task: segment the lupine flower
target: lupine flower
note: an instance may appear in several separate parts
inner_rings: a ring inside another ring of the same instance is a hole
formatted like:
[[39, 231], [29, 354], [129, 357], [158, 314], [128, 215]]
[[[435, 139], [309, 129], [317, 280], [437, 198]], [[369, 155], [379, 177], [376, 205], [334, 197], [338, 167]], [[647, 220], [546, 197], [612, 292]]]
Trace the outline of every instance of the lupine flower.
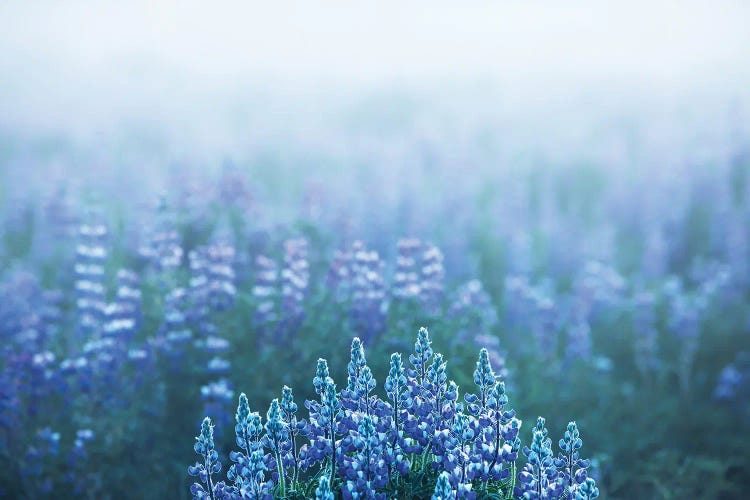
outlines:
[[528, 460], [522, 471], [518, 473], [519, 483], [514, 494], [523, 498], [533, 499], [548, 498], [559, 498], [563, 491], [554, 462], [551, 446], [551, 441], [547, 436], [547, 431], [544, 418], [539, 417], [533, 431], [532, 447], [524, 447], [523, 453]]
[[505, 312], [504, 323], [512, 328], [519, 328], [525, 325], [526, 321], [532, 315], [534, 307], [533, 294], [533, 290], [526, 276], [518, 275], [512, 275], [505, 278], [504, 285], [504, 296]]
[[209, 284], [208, 269], [209, 265], [206, 247], [199, 247], [189, 252], [188, 257], [190, 268], [190, 278], [188, 291], [190, 307], [187, 312], [191, 324], [196, 326], [196, 333], [200, 332], [204, 335], [210, 334], [213, 330], [213, 325], [210, 324], [211, 305], [209, 302]]
[[362, 242], [355, 242], [352, 247], [351, 282], [350, 286], [351, 296], [350, 314], [355, 331], [364, 341], [369, 342], [384, 331], [386, 326], [386, 291], [383, 276], [383, 264], [376, 251], [367, 251]]
[[60, 432], [53, 432], [49, 427], [36, 431], [35, 440], [28, 448], [24, 457], [23, 467], [21, 467], [20, 471], [25, 482], [33, 484], [35, 489], [38, 489], [38, 494], [48, 495], [52, 493], [54, 486], [54, 478], [47, 469], [49, 461], [54, 459], [59, 454], [60, 440]]
[[335, 496], [331, 488], [329, 477], [323, 473], [319, 480], [318, 486], [315, 493], [315, 500], [334, 500]]
[[286, 454], [290, 452], [291, 442], [291, 434], [290, 430], [282, 418], [280, 406], [278, 399], [274, 399], [269, 408], [267, 415], [265, 427], [266, 433], [263, 439], [264, 446], [270, 449], [274, 455], [280, 489], [282, 498], [286, 493], [286, 486], [283, 459]]
[[415, 354], [410, 355], [409, 360], [414, 369], [410, 371], [410, 376], [417, 378], [418, 384], [422, 387], [427, 375], [428, 363], [433, 353], [431, 346], [431, 341], [429, 337], [429, 333], [427, 329], [423, 327], [419, 329], [417, 341], [415, 344]]
[[389, 470], [394, 469], [403, 475], [407, 474], [411, 464], [404, 456], [404, 451], [407, 447], [404, 441], [404, 421], [409, 418], [408, 412], [412, 408], [413, 402], [410, 396], [407, 379], [400, 354], [394, 352], [391, 356], [389, 373], [384, 384], [384, 388], [391, 403], [392, 413], [388, 424], [386, 449], [385, 454]]
[[281, 305], [283, 314], [279, 327], [280, 335], [283, 341], [289, 340], [289, 335], [298, 329], [304, 318], [304, 311], [303, 304], [309, 285], [309, 269], [306, 240], [299, 238], [284, 241], [284, 267], [281, 273]]
[[517, 439], [520, 422], [516, 420], [514, 410], [504, 408], [508, 403], [508, 398], [505, 392], [505, 385], [493, 371], [487, 350], [481, 349], [474, 374], [474, 382], [479, 389], [479, 394], [467, 394], [464, 398], [467, 404], [467, 412], [476, 419], [477, 428], [476, 435], [476, 454], [474, 460], [475, 473], [484, 481], [506, 479], [509, 475], [509, 470], [503, 467], [503, 462], [512, 463], [517, 459], [517, 452], [513, 450]]
[[290, 456], [284, 456], [284, 464], [285, 468], [291, 468], [292, 472], [288, 475], [292, 485], [296, 485], [300, 467], [297, 448], [297, 437], [305, 431], [306, 425], [304, 421], [298, 420], [296, 415], [298, 407], [293, 398], [292, 388], [284, 386], [282, 392], [282, 396], [280, 404], [282, 415], [282, 420], [289, 431], [290, 439]]
[[353, 280], [352, 277], [352, 258], [354, 251], [354, 247], [365, 246], [360, 241], [355, 242], [352, 251], [336, 249], [334, 252], [331, 264], [326, 275], [326, 284], [329, 289], [333, 291], [337, 302], [344, 302], [349, 300]]
[[443, 265], [443, 255], [439, 248], [431, 244], [426, 244], [422, 254], [422, 259], [420, 273], [420, 299], [425, 310], [432, 314], [438, 314], [443, 297], [444, 286], [443, 284], [445, 273]]
[[156, 340], [158, 346], [162, 348], [167, 354], [175, 356], [179, 355], [182, 351], [187, 343], [192, 339], [193, 333], [188, 325], [185, 311], [187, 308], [187, 295], [184, 289], [180, 288], [176, 288], [167, 294], [165, 298], [164, 317], [163, 322], [159, 330], [159, 336]]
[[199, 482], [194, 482], [190, 489], [194, 500], [203, 500], [209, 498], [212, 500], [223, 498], [226, 487], [224, 482], [215, 482], [213, 476], [221, 471], [221, 462], [219, 461], [218, 454], [214, 448], [214, 443], [213, 426], [209, 417], [205, 417], [203, 421], [200, 434], [196, 438], [196, 442], [194, 446], [195, 452], [201, 457], [201, 461], [196, 462], [194, 466], [188, 468], [189, 475], [198, 476]]
[[154, 269], [164, 278], [170, 273], [180, 267], [183, 257], [183, 251], [179, 235], [175, 227], [174, 214], [167, 206], [166, 199], [162, 196], [157, 207], [156, 222], [147, 237], [147, 241], [139, 248], [139, 253], [149, 264]]
[[230, 452], [230, 458], [234, 463], [230, 468], [227, 474], [228, 479], [234, 483], [234, 494], [241, 498], [272, 499], [273, 482], [266, 482], [265, 477], [266, 466], [261, 441], [263, 429], [260, 415], [256, 412], [251, 413], [246, 396], [243, 392], [240, 396], [236, 415], [235, 438], [236, 444], [241, 448], [242, 452]]
[[732, 399], [736, 394], [738, 389], [742, 384], [744, 377], [742, 373], [732, 364], [725, 366], [720, 373], [714, 393], [714, 396], [718, 399]]
[[74, 493], [80, 495], [89, 490], [87, 468], [87, 461], [89, 457], [87, 446], [94, 438], [94, 434], [92, 430], [88, 429], [80, 429], [76, 431], [75, 439], [68, 460], [68, 465], [70, 470], [69, 477]]
[[539, 356], [546, 361], [552, 360], [557, 350], [557, 345], [558, 341], [557, 334], [558, 311], [555, 303], [553, 299], [538, 292], [533, 295], [535, 311], [532, 321], [532, 332], [536, 341]]
[[576, 296], [582, 301], [595, 317], [601, 314], [606, 310], [620, 304], [626, 284], [625, 280], [614, 268], [597, 261], [586, 262], [582, 272], [577, 277], [574, 286]]
[[559, 445], [561, 452], [558, 458], [554, 460], [555, 466], [560, 470], [565, 489], [565, 498], [571, 500], [575, 498], [582, 485], [587, 482], [587, 469], [591, 463], [587, 460], [580, 458], [579, 451], [583, 444], [577, 426], [575, 422], [569, 422], [563, 438], [559, 441]]
[[264, 256], [260, 255], [255, 258], [255, 282], [251, 292], [256, 301], [255, 322], [259, 331], [259, 337], [263, 338], [270, 335], [271, 325], [278, 319], [277, 304], [278, 268], [274, 261]]
[[714, 391], [714, 398], [726, 403], [730, 404], [740, 411], [750, 412], [750, 354], [744, 351], [737, 354], [733, 362], [723, 368], [718, 377]]
[[76, 280], [75, 285], [79, 327], [82, 334], [89, 335], [97, 332], [103, 319], [106, 305], [106, 296], [104, 284], [104, 275], [107, 256], [106, 242], [107, 236], [106, 226], [100, 222], [94, 222], [87, 224], [82, 224], [79, 228], [75, 267]]
[[575, 496], [575, 500], [591, 500], [595, 499], [599, 497], [599, 491], [594, 480], [591, 478], [586, 478], [585, 482], [584, 482], [576, 492]]
[[118, 285], [117, 294], [114, 302], [109, 304], [105, 310], [106, 322], [103, 328], [103, 334], [120, 340], [125, 344], [133, 339], [141, 321], [141, 293], [138, 287], [138, 278], [136, 274], [127, 270], [120, 270], [117, 275]]
[[450, 476], [448, 472], [442, 472], [439, 476], [437, 481], [435, 490], [431, 498], [433, 500], [454, 500], [456, 496], [450, 483]]
[[204, 406], [203, 407], [204, 414], [213, 415], [216, 420], [224, 424], [228, 423], [230, 419], [227, 409], [230, 402], [234, 396], [234, 392], [229, 381], [225, 379], [220, 379], [201, 386], [200, 393]]
[[213, 311], [224, 311], [233, 305], [236, 293], [235, 283], [235, 273], [233, 267], [235, 256], [235, 251], [233, 246], [223, 241], [219, 241], [207, 247], [206, 251], [207, 263], [206, 276], [207, 274], [207, 285], [208, 301]]
[[338, 458], [337, 436], [344, 432], [341, 422], [344, 415], [334, 381], [329, 377], [327, 364], [324, 359], [319, 359], [315, 378], [313, 380], [316, 392], [320, 395], [320, 402], [307, 400], [305, 404], [309, 411], [309, 421], [303, 431], [304, 435], [309, 439], [310, 443], [302, 446], [299, 455], [302, 468], [306, 469], [324, 460], [328, 460], [330, 467], [330, 477], [332, 481], [336, 478], [336, 466]]
[[392, 294], [395, 299], [400, 300], [416, 299], [420, 293], [420, 277], [418, 265], [419, 253], [421, 246], [421, 242], [417, 239], [400, 239], [397, 244], [397, 255], [396, 268], [393, 280], [392, 289]]
[[448, 429], [442, 431], [444, 453], [440, 464], [450, 475], [450, 482], [457, 491], [457, 498], [472, 498], [476, 496], [472, 490], [472, 481], [475, 477], [475, 471], [473, 451], [473, 443], [476, 436], [475, 432], [476, 424], [474, 418], [459, 410], [455, 415], [452, 426]]
[[379, 500], [385, 500], [386, 494], [378, 491], [384, 488], [388, 482], [388, 470], [382, 457], [383, 449], [372, 419], [369, 415], [365, 415], [360, 422], [356, 431], [350, 431], [356, 452], [353, 456], [343, 455], [343, 467], [342, 474], [346, 479], [346, 485], [341, 489], [345, 499], [369, 498]]
[[490, 336], [490, 332], [497, 324], [497, 313], [488, 294], [484, 290], [479, 280], [472, 280], [459, 287], [451, 304], [448, 311], [448, 316], [459, 324], [454, 340], [456, 346], [473, 339], [477, 344], [486, 346], [483, 340]]

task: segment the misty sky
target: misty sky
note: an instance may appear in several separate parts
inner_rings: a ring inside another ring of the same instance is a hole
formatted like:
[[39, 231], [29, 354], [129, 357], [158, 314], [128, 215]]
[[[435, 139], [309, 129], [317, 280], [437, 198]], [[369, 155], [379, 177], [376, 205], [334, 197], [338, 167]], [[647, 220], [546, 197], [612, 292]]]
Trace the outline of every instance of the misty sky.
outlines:
[[616, 89], [628, 87], [658, 100], [705, 95], [727, 100], [747, 101], [750, 81], [750, 1], [591, 2], [551, 1], [531, 2], [440, 1], [304, 2], [215, 2], [173, 1], [83, 2], [35, 2], [7, 0], [0, 5], [0, 127], [91, 129], [128, 118], [145, 118], [162, 123], [193, 121], [208, 123], [224, 122], [227, 112], [264, 96], [281, 96], [299, 103], [319, 103], [282, 110], [281, 119], [319, 112], [327, 103], [354, 100], [376, 88], [403, 88], [417, 95], [439, 90], [442, 101], [453, 93], [477, 96], [476, 89], [495, 89], [520, 110], [575, 92], [619, 95]]

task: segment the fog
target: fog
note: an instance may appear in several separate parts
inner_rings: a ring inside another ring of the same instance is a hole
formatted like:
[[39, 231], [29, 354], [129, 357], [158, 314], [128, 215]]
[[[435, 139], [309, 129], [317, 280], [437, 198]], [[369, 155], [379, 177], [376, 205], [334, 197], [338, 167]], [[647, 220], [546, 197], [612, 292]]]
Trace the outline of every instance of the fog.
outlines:
[[395, 111], [397, 124], [404, 125], [398, 117], [430, 116], [421, 122], [437, 123], [449, 116], [463, 122], [502, 118], [536, 134], [540, 126], [554, 128], [558, 115], [582, 120], [626, 115], [644, 120], [660, 113], [672, 117], [679, 113], [697, 121], [722, 123], [746, 103], [750, 94], [750, 4], [741, 1], [701, 2], [520, 2], [330, 2], [324, 6], [302, 2], [220, 2], [208, 7], [201, 2], [69, 2], [61, 3], [6, 1], [0, 8], [3, 28], [0, 32], [0, 126], [6, 133], [28, 137], [46, 133], [90, 144], [129, 126], [151, 132], [182, 153], [217, 154], [246, 144], [251, 138], [290, 133], [303, 137], [349, 126], [346, 116], [363, 108]]

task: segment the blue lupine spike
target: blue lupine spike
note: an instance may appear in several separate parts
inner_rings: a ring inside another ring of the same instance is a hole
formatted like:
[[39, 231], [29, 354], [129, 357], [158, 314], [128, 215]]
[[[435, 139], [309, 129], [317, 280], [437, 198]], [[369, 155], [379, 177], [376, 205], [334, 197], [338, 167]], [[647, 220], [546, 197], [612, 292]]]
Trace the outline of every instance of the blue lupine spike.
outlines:
[[415, 354], [410, 355], [410, 362], [416, 371], [415, 374], [419, 384], [422, 385], [426, 377], [428, 364], [433, 352], [428, 330], [422, 326], [418, 332], [417, 342], [415, 344]]
[[289, 427], [283, 422], [279, 401], [278, 399], [274, 399], [271, 404], [267, 413], [267, 418], [265, 426], [266, 434], [265, 444], [273, 453], [275, 457], [278, 475], [279, 484], [282, 498], [286, 493], [285, 474], [283, 468], [283, 457], [287, 451], [289, 444]]
[[357, 382], [360, 370], [366, 366], [366, 360], [363, 346], [359, 338], [355, 337], [352, 342], [350, 360], [348, 367], [347, 391], [351, 392], [356, 390]]
[[348, 479], [341, 491], [345, 499], [371, 498], [379, 500], [385, 500], [385, 494], [381, 490], [387, 485], [389, 478], [389, 471], [383, 458], [383, 447], [379, 436], [376, 430], [374, 420], [366, 414], [360, 421], [356, 431], [350, 431], [355, 453], [351, 455], [344, 455], [342, 474]]
[[545, 426], [545, 419], [539, 416], [537, 423], [532, 432], [533, 436], [531, 447], [524, 448], [524, 453], [528, 459], [527, 463], [518, 474], [519, 483], [516, 487], [515, 495], [527, 498], [558, 498], [564, 491], [552, 456], [551, 441], [547, 436], [548, 432]]
[[209, 498], [213, 500], [221, 498], [220, 493], [224, 491], [226, 486], [223, 482], [214, 483], [213, 476], [221, 470], [221, 464], [218, 458], [218, 454], [214, 448], [214, 439], [213, 426], [209, 417], [205, 417], [201, 426], [201, 432], [196, 438], [196, 442], [194, 446], [194, 450], [203, 460], [188, 468], [189, 475], [198, 476], [200, 481], [193, 484], [190, 489], [194, 499], [200, 499]]
[[316, 488], [315, 497], [316, 500], [334, 500], [335, 497], [331, 488], [329, 477], [323, 473], [319, 480], [318, 487]]
[[599, 497], [599, 490], [596, 486], [595, 480], [591, 478], [587, 478], [579, 487], [575, 494], [575, 500], [591, 500], [595, 499]]
[[329, 377], [329, 371], [326, 359], [319, 358], [317, 362], [317, 367], [316, 374], [313, 380], [313, 384], [315, 388], [315, 392], [319, 395], [321, 395], [325, 392], [325, 388], [327, 381]]
[[284, 386], [282, 392], [282, 397], [280, 405], [282, 412], [282, 419], [288, 430], [288, 446], [289, 450], [285, 462], [291, 463], [287, 466], [291, 468], [291, 475], [290, 479], [292, 484], [296, 484], [299, 471], [299, 461], [297, 453], [297, 443], [296, 438], [304, 427], [304, 422], [299, 422], [296, 416], [298, 406], [294, 401], [292, 389], [288, 386]]
[[439, 476], [436, 485], [435, 490], [432, 496], [432, 500], [452, 500], [456, 498], [455, 492], [453, 490], [450, 483], [450, 473], [443, 471]]
[[590, 463], [588, 460], [581, 459], [579, 452], [583, 444], [576, 422], [570, 421], [567, 427], [563, 439], [559, 440], [559, 445], [561, 452], [558, 457], [554, 462], [555, 466], [561, 470], [561, 477], [565, 485], [566, 498], [573, 499], [587, 478], [587, 469]]

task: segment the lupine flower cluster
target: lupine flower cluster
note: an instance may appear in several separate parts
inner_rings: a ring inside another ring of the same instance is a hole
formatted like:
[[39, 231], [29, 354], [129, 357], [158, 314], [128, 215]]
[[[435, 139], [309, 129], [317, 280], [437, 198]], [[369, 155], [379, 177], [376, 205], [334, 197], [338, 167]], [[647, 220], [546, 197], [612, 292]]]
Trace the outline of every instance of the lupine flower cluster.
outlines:
[[264, 420], [250, 409], [247, 396], [241, 393], [235, 419], [235, 443], [240, 449], [229, 454], [232, 463], [224, 481], [220, 478], [221, 460], [215, 446], [212, 419], [205, 417], [194, 448], [200, 459], [188, 471], [199, 479], [190, 488], [194, 499], [269, 498], [313, 497], [330, 500], [338, 492], [346, 499], [385, 499], [393, 495], [419, 496], [414, 488], [424, 481], [430, 484], [432, 499], [471, 498], [496, 494], [505, 497], [591, 499], [599, 495], [594, 480], [586, 474], [590, 462], [579, 457], [582, 441], [575, 422], [570, 423], [561, 442], [559, 459], [554, 457], [543, 418], [537, 419], [531, 446], [523, 449], [528, 461], [523, 467], [518, 466], [521, 422], [510, 407], [503, 380], [494, 372], [487, 349], [481, 349], [473, 378], [475, 389], [460, 398], [458, 386], [447, 378], [447, 364], [442, 355], [434, 351], [428, 330], [421, 328], [406, 367], [400, 353], [393, 353], [384, 386], [385, 400], [376, 395], [377, 384], [366, 358], [363, 344], [358, 337], [352, 341], [345, 388], [338, 391], [325, 359], [319, 359], [312, 384], [319, 399], [305, 401], [309, 418], [301, 418], [291, 388], [284, 386], [280, 397], [272, 401]]
[[344, 304], [348, 307], [351, 321], [354, 329], [359, 337], [368, 342], [383, 333], [386, 326], [387, 314], [387, 291], [384, 279], [384, 264], [376, 251], [367, 249], [363, 241], [355, 241], [352, 245], [350, 250], [343, 251], [337, 250], [328, 273], [327, 285], [333, 292], [337, 302]]
[[398, 241], [396, 265], [391, 293], [395, 301], [400, 302], [415, 300], [427, 313], [435, 314], [440, 307], [443, 297], [444, 281], [443, 255], [438, 247], [415, 238], [406, 238]]
[[75, 267], [76, 281], [75, 285], [77, 310], [79, 315], [78, 322], [81, 335], [85, 338], [90, 335], [97, 334], [103, 320], [106, 306], [106, 295], [104, 285], [105, 264], [107, 257], [107, 227], [101, 222], [97, 221], [98, 217], [92, 216], [92, 222], [79, 226], [79, 239], [76, 250], [76, 260]]
[[175, 225], [174, 212], [168, 209], [166, 200], [163, 196], [159, 202], [155, 216], [155, 223], [146, 237], [146, 241], [139, 249], [139, 256], [146, 261], [150, 267], [164, 278], [168, 278], [168, 273], [177, 269], [181, 265], [184, 254], [179, 234]]

